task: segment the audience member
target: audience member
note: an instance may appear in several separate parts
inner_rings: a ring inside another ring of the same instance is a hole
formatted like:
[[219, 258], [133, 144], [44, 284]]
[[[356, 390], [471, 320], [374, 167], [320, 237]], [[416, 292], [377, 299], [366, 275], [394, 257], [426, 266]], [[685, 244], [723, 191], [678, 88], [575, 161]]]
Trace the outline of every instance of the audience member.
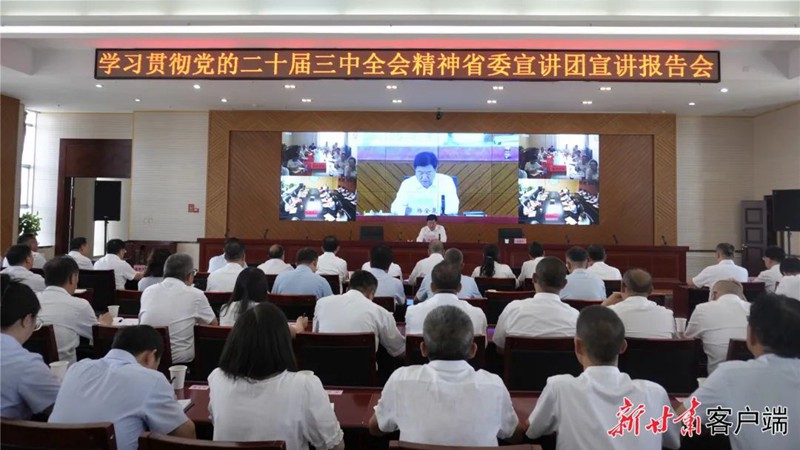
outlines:
[[378, 286], [375, 295], [377, 297], [394, 297], [396, 305], [404, 305], [406, 302], [405, 293], [402, 281], [389, 275], [388, 271], [392, 263], [393, 255], [392, 249], [384, 244], [371, 248], [371, 255], [370, 268], [366, 270], [377, 278]]
[[691, 287], [710, 287], [719, 280], [732, 279], [739, 282], [748, 282], [748, 273], [747, 269], [736, 265], [733, 260], [735, 254], [735, 250], [733, 245], [726, 243], [721, 243], [716, 246], [715, 255], [718, 263], [714, 265], [706, 267], [696, 276], [689, 280], [687, 284]]
[[[556, 448], [562, 450], [597, 448], [627, 450], [659, 450], [663, 447], [676, 449], [680, 447], [679, 426], [670, 423], [665, 433], [659, 434], [643, 430], [638, 434], [620, 427], [620, 409], [629, 403], [635, 408], [639, 405], [644, 405], [641, 414], [632, 411], [643, 424], [658, 423], [664, 409], [669, 410], [670, 400], [664, 388], [653, 382], [645, 380], [633, 380], [617, 368], [618, 355], [626, 350], [624, 325], [618, 316], [606, 307], [596, 305], [584, 308], [580, 313], [576, 326], [575, 353], [584, 370], [579, 377], [567, 374], [550, 377], [528, 420], [527, 438], [535, 439], [547, 434], [558, 433]], [[617, 428], [621, 431], [617, 436], [610, 432]]]
[[600, 277], [587, 271], [588, 257], [587, 251], [580, 247], [573, 247], [566, 253], [566, 263], [570, 273], [567, 277], [567, 284], [561, 291], [561, 299], [568, 299], [597, 300], [602, 300], [606, 299], [606, 291], [604, 282]]
[[17, 244], [10, 247], [6, 253], [5, 257], [9, 265], [4, 269], [0, 273], [8, 275], [12, 279], [28, 286], [35, 292], [42, 292], [45, 288], [45, 284], [44, 279], [41, 275], [34, 273], [30, 270], [33, 266], [33, 258], [31, 249], [27, 245]]
[[[732, 419], [738, 420], [735, 431], [728, 434], [732, 449], [737, 450], [750, 449], [795, 450], [800, 439], [800, 427], [796, 426], [800, 409], [800, 302], [782, 295], [765, 294], [752, 303], [748, 320], [747, 335], [747, 347], [756, 358], [748, 361], [730, 361], [719, 364], [717, 368], [679, 409], [676, 414], [691, 406], [693, 398], [698, 402], [697, 415], [704, 418], [708, 417], [711, 410], [728, 409], [736, 414]], [[780, 424], [775, 422], [781, 416], [785, 417], [783, 431], [771, 432], [759, 423], [745, 422], [741, 411], [754, 411], [749, 416], [758, 416], [757, 411], [765, 416], [763, 425], [772, 424], [771, 431], [780, 430]]]
[[21, 346], [43, 325], [37, 316], [40, 310], [40, 305], [35, 293], [26, 285], [5, 274], [0, 276], [0, 289], [2, 300], [0, 311], [0, 376], [0, 418], [29, 420], [33, 414], [48, 414], [56, 399], [59, 388], [59, 383], [39, 354], [30, 352]]
[[[16, 245], [25, 245], [31, 248], [33, 260], [32, 268], [42, 269], [46, 261], [46, 260], [42, 254], [38, 253], [38, 241], [35, 234], [28, 233], [24, 233], [17, 238]], [[2, 264], [3, 268], [13, 265], [9, 263], [7, 258], [4, 258]]]
[[545, 254], [544, 249], [541, 243], [537, 241], [533, 241], [528, 246], [529, 260], [522, 263], [520, 274], [517, 281], [517, 286], [524, 286], [526, 280], [530, 280], [535, 272], [536, 267], [541, 260], [543, 259]]
[[785, 295], [800, 301], [800, 259], [793, 257], [785, 259], [781, 264], [780, 267], [783, 277], [778, 285], [776, 289], [776, 294]]
[[738, 282], [731, 280], [721, 280], [712, 285], [710, 301], [698, 304], [693, 311], [685, 331], [685, 338], [700, 338], [703, 342], [703, 347], [708, 359], [708, 374], [712, 373], [720, 363], [726, 360], [730, 339], [746, 339], [747, 331], [747, 317], [750, 311], [750, 303], [745, 300], [742, 285]]
[[284, 261], [284, 248], [278, 244], [273, 244], [268, 251], [268, 255], [269, 259], [257, 267], [267, 275], [276, 275], [283, 272], [293, 270], [292, 266]]
[[214, 427], [213, 440], [218, 441], [261, 441], [278, 440], [285, 441], [287, 449], [308, 450], [309, 444], [318, 449], [344, 450], [343, 434], [327, 394], [318, 378], [311, 371], [298, 371], [293, 352], [286, 316], [272, 303], [262, 303], [243, 312], [233, 328], [224, 346], [218, 367], [208, 377], [210, 390], [209, 410]]
[[141, 294], [140, 324], [158, 327], [169, 327], [172, 358], [175, 363], [186, 363], [194, 360], [194, 324], [218, 325], [218, 321], [204, 293], [193, 286], [195, 270], [191, 256], [183, 253], [175, 253], [166, 260], [163, 282], [150, 287]]
[[92, 327], [97, 324], [111, 326], [113, 318], [110, 313], [106, 313], [97, 318], [91, 304], [83, 298], [78, 298], [73, 295], [78, 286], [79, 274], [79, 269], [75, 260], [66, 256], [61, 256], [47, 262], [44, 268], [46, 289], [37, 294], [41, 307], [39, 318], [45, 325], [53, 325], [60, 360], [73, 363], [77, 360], [76, 351], [81, 337], [92, 340]]
[[[396, 278], [403, 281], [403, 276], [401, 267], [397, 263], [392, 262], [387, 272], [391, 277]], [[369, 260], [362, 265], [361, 270], [369, 271], [372, 267]]]
[[605, 263], [606, 255], [605, 249], [599, 245], [591, 245], [587, 248], [587, 252], [589, 261], [589, 266], [586, 270], [604, 280], [622, 280], [622, 275], [620, 270]]
[[238, 239], [229, 239], [225, 245], [224, 254], [226, 265], [210, 273], [208, 277], [206, 289], [207, 292], [232, 292], [234, 285], [239, 274], [246, 266], [246, 258], [245, 245]]
[[94, 270], [93, 262], [89, 257], [91, 251], [87, 239], [84, 237], [75, 237], [70, 242], [70, 246], [68, 256], [74, 259], [78, 264], [80, 270]]
[[296, 257], [296, 268], [291, 271], [282, 272], [276, 278], [272, 290], [272, 294], [291, 295], [314, 295], [317, 299], [333, 295], [332, 289], [327, 281], [321, 276], [316, 274], [317, 268], [318, 256], [317, 251], [310, 247], [306, 247], [299, 250]]
[[672, 311], [648, 299], [653, 289], [653, 280], [651, 275], [643, 269], [629, 269], [622, 280], [622, 292], [616, 292], [603, 302], [603, 305], [608, 307], [618, 315], [625, 327], [625, 336], [633, 338], [660, 338], [667, 339], [672, 338], [675, 330], [675, 323]]
[[784, 250], [780, 247], [774, 246], [770, 246], [765, 251], [762, 259], [767, 270], [761, 271], [755, 281], [765, 282], [765, 287], [767, 292], [775, 292], [776, 286], [781, 280], [783, 276], [781, 272], [780, 266], [782, 262], [786, 257]]
[[428, 246], [428, 256], [416, 263], [409, 276], [409, 283], [416, 284], [417, 278], [423, 278], [429, 274], [433, 269], [434, 266], [444, 260], [444, 246], [442, 242], [438, 241], [431, 241]]
[[210, 273], [215, 271], [225, 266], [226, 262], [224, 252], [224, 248], [227, 243], [232, 240], [239, 240], [235, 237], [227, 238], [227, 236], [223, 244], [223, 253], [219, 255], [213, 257], [209, 259], [208, 267], [207, 271]]
[[169, 381], [157, 369], [164, 350], [161, 335], [149, 325], [122, 327], [115, 337], [110, 351], [103, 358], [95, 360], [85, 359], [72, 366], [67, 372], [48, 422], [62, 424], [78, 424], [104, 422], [113, 422], [117, 446], [121, 450], [134, 450], [138, 448], [138, 438], [145, 431], [187, 438], [195, 438], [195, 425], [186, 416]]
[[338, 257], [337, 254], [340, 248], [339, 241], [335, 236], [330, 235], [323, 238], [322, 248], [324, 253], [318, 257], [317, 273], [321, 275], [338, 275], [340, 284], [348, 280], [348, 269], [347, 262], [343, 259]]
[[127, 251], [125, 242], [119, 239], [110, 239], [106, 245], [106, 255], [95, 262], [94, 266], [94, 270], [113, 270], [115, 275], [116, 290], [124, 290], [126, 281], [136, 280], [137, 281], [142, 278], [142, 273], [136, 272], [130, 264], [124, 260]]
[[164, 267], [167, 259], [171, 254], [170, 250], [166, 248], [155, 248], [151, 250], [147, 260], [147, 266], [142, 278], [138, 281], [138, 290], [143, 291], [149, 286], [160, 283], [163, 279]]
[[559, 294], [567, 282], [567, 268], [562, 261], [554, 257], [545, 257], [538, 264], [532, 279], [535, 291], [534, 297], [527, 299], [513, 301], [507, 305], [499, 316], [493, 337], [493, 341], [500, 352], [504, 348], [506, 336], [551, 337], [569, 337], [574, 336], [578, 311], [561, 300]]
[[[474, 279], [474, 278], [461, 274], [461, 288], [457, 294], [460, 299], [475, 299], [483, 297]], [[459, 272], [463, 271], [464, 266], [463, 259], [463, 255], [461, 251], [454, 248], [449, 248], [444, 255], [444, 261], [453, 265], [459, 268]], [[432, 278], [431, 273], [428, 273], [421, 283], [416, 295], [416, 302], [423, 302], [432, 295], [431, 288]]]
[[426, 217], [426, 225], [422, 227], [416, 239], [416, 242], [426, 242], [439, 241], [443, 243], [447, 243], [447, 237], [445, 229], [443, 226], [438, 224], [438, 220], [436, 214], [431, 214]]
[[484, 247], [484, 261], [483, 265], [475, 268], [472, 274], [473, 278], [477, 277], [498, 278], [512, 278], [516, 279], [516, 276], [508, 265], [499, 263], [499, 249], [495, 244], [490, 244]]
[[487, 330], [487, 319], [485, 313], [479, 308], [471, 305], [457, 296], [461, 286], [460, 282], [461, 278], [460, 267], [448, 262], [441, 262], [435, 266], [431, 274], [431, 290], [434, 295], [421, 303], [408, 307], [406, 314], [406, 334], [422, 334], [426, 317], [436, 308], [443, 305], [452, 305], [464, 311], [473, 323], [474, 335], [485, 335]]

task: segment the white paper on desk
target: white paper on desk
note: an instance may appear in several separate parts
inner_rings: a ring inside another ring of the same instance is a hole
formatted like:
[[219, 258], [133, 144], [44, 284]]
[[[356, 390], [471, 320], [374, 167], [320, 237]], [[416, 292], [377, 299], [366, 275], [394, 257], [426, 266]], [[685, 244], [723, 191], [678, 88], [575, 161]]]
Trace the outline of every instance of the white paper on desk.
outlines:
[[336, 396], [341, 395], [343, 394], [343, 390], [326, 390], [326, 393], [330, 396]]
[[114, 319], [113, 325], [116, 326], [134, 326], [139, 325], [139, 319], [129, 318], [124, 318], [118, 317]]
[[177, 401], [181, 406], [183, 410], [184, 411], [188, 410], [192, 405], [192, 403], [191, 399], [184, 399], [180, 400], [177, 400]]
[[87, 289], [75, 289], [74, 292], [75, 295], [79, 295], [83, 294], [87, 292]]
[[190, 390], [209, 390], [209, 386], [208, 385], [200, 384], [198, 385], [193, 385], [188, 388]]

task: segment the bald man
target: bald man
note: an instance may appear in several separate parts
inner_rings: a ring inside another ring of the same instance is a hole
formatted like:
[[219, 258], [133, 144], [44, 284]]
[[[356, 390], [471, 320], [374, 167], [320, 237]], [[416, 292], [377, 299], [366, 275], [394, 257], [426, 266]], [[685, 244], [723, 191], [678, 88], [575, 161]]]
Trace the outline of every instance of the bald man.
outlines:
[[276, 275], [293, 269], [291, 265], [284, 262], [284, 250], [282, 246], [274, 243], [269, 249], [268, 253], [269, 259], [264, 263], [258, 266], [258, 268], [268, 275]]
[[648, 299], [653, 289], [653, 283], [652, 276], [646, 271], [642, 269], [630, 269], [624, 275], [622, 281], [622, 292], [613, 294], [601, 304], [613, 310], [620, 318], [624, 324], [626, 337], [641, 338], [672, 338], [674, 330], [674, 320], [672, 311], [659, 305]]
[[703, 342], [703, 347], [708, 359], [708, 374], [712, 373], [720, 363], [726, 360], [730, 339], [746, 339], [747, 331], [748, 317], [750, 310], [750, 303], [745, 300], [742, 284], [733, 280], [723, 280], [715, 283], [711, 290], [711, 298], [709, 302], [699, 304], [694, 310], [686, 328], [685, 334], [686, 338], [700, 338]]

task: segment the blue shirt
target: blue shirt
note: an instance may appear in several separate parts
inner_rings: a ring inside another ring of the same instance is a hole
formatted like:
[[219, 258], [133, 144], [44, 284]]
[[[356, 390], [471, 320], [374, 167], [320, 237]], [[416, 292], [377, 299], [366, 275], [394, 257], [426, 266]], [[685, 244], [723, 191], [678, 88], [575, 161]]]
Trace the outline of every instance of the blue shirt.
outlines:
[[55, 402], [59, 389], [58, 381], [44, 362], [41, 355], [29, 352], [12, 336], [5, 334], [0, 334], [0, 369], [1, 375], [0, 416], [9, 419], [29, 419], [33, 414], [41, 412], [50, 406]]
[[140, 365], [130, 352], [113, 348], [104, 358], [93, 360], [82, 360], [70, 367], [64, 379], [52, 413], [49, 418], [50, 423], [73, 423], [113, 422], [117, 438], [117, 449], [122, 450], [134, 450], [138, 448], [138, 437], [145, 431], [149, 430], [156, 433], [169, 434], [188, 420], [181, 407], [177, 402], [173, 388], [162, 373]]
[[372, 273], [376, 278], [378, 283], [375, 295], [375, 297], [394, 297], [396, 305], [404, 305], [406, 302], [405, 292], [403, 284], [399, 279], [393, 277], [383, 270], [375, 268], [369, 268], [368, 272]]
[[[483, 297], [479, 290], [475, 281], [473, 278], [462, 274], [461, 277], [461, 289], [458, 293], [458, 298], [463, 299], [468, 299], [481, 298]], [[427, 274], [424, 278], [416, 295], [416, 297], [419, 301], [423, 301], [433, 295], [431, 288], [432, 277], [431, 274]]]
[[561, 299], [603, 300], [606, 300], [606, 294], [605, 285], [603, 281], [600, 277], [589, 272], [584, 269], [574, 269], [573, 272], [566, 277], [567, 283], [560, 293]]
[[271, 293], [275, 294], [290, 295], [314, 295], [317, 299], [333, 295], [332, 289], [327, 281], [323, 277], [312, 272], [309, 266], [305, 265], [299, 265], [293, 270], [280, 273], [275, 280]]

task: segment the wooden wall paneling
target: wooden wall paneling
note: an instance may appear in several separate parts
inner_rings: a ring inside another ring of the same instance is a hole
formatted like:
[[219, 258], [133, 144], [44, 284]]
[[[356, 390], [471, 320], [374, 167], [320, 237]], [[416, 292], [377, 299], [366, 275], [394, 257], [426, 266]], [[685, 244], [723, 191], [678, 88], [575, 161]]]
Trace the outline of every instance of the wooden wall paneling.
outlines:
[[3, 95], [0, 99], [0, 224], [0, 251], [5, 252], [8, 247], [14, 243], [17, 233], [14, 227], [15, 215], [19, 212], [15, 209], [18, 180], [17, 171], [19, 165], [18, 154], [20, 119], [20, 100]]

